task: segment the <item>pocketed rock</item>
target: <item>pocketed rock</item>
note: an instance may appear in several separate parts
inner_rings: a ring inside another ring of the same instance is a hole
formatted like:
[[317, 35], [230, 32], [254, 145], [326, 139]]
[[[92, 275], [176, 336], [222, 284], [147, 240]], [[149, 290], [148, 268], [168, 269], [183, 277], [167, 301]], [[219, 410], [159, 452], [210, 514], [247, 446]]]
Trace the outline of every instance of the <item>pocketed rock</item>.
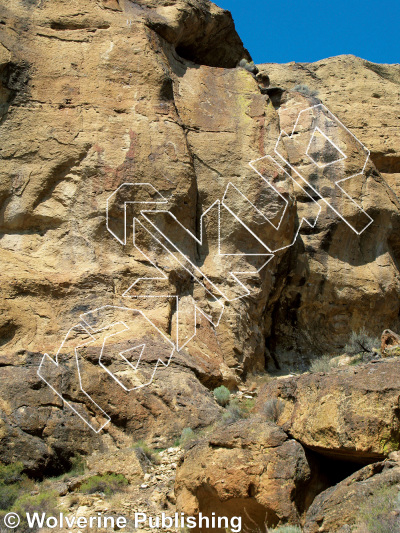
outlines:
[[390, 356], [391, 352], [396, 349], [396, 348], [400, 350], [400, 336], [394, 332], [389, 329], [383, 331], [381, 338], [381, 352], [383, 356]]

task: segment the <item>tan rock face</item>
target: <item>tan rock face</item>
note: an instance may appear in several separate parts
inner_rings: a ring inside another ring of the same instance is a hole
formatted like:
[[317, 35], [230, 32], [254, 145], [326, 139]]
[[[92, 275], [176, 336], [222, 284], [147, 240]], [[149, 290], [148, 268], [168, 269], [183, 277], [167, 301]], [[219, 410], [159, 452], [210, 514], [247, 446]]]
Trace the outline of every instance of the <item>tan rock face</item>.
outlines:
[[[122, 295], [137, 277], [152, 272], [148, 260], [130, 246], [124, 248], [107, 231], [105, 220], [107, 198], [124, 182], [149, 181], [172, 200], [166, 208], [177, 208], [181, 222], [191, 228], [196, 217], [195, 175], [193, 157], [188, 148], [186, 134], [174, 104], [172, 63], [187, 63], [173, 51], [178, 46], [183, 54], [200, 35], [204, 36], [197, 60], [228, 67], [247, 55], [234, 29], [230, 14], [204, 2], [193, 4], [110, 2], [61, 2], [11, 3], [0, 9], [7, 28], [1, 50], [3, 128], [1, 134], [2, 155], [1, 202], [2, 259], [10, 267], [4, 272], [1, 321], [2, 345], [1, 360], [7, 371], [2, 373], [2, 452], [4, 461], [23, 460], [30, 469], [65, 463], [71, 454], [126, 443], [126, 435], [133, 434], [136, 439], [147, 437], [164, 444], [185, 427], [210, 424], [220, 412], [208, 390], [194, 377], [193, 370], [211, 384], [236, 379], [225, 362], [213, 329], [206, 320], [198, 323], [198, 342], [191, 354], [177, 355], [152, 388], [128, 394], [134, 372], [105, 353], [105, 368], [98, 367], [98, 358], [106, 332], [80, 354], [79, 367], [75, 362], [75, 347], [91, 340], [81, 325], [80, 314], [108, 305], [125, 306]], [[147, 339], [149, 366], [165, 356], [165, 344], [158, 333], [140, 319], [133, 334], [109, 345], [111, 350], [133, 349]], [[151, 322], [168, 334], [174, 311], [172, 303], [167, 299], [142, 302], [149, 312]], [[167, 252], [163, 264], [171, 274], [171, 292], [190, 276]], [[48, 358], [41, 369], [52, 391], [36, 374], [45, 351], [54, 359], [64, 339], [57, 366]], [[107, 314], [96, 318], [99, 327], [107, 327], [120, 318]], [[109, 418], [114, 418], [105, 433], [94, 434]], [[149, 379], [150, 368], [144, 370], [142, 384]], [[217, 28], [225, 38], [213, 41]], [[67, 404], [55, 392], [60, 390]]]
[[285, 404], [278, 421], [292, 436], [306, 447], [328, 456], [349, 461], [358, 462], [377, 460], [398, 449], [400, 425], [398, 407], [400, 384], [398, 372], [399, 365], [397, 359], [393, 359], [332, 371], [328, 374], [316, 373], [279, 380], [267, 384], [260, 393], [256, 408], [263, 413], [265, 403], [274, 398], [279, 398]]
[[[398, 323], [399, 303], [398, 251], [399, 204], [396, 196], [357, 144], [321, 107], [310, 110], [317, 101], [294, 92], [265, 93], [250, 72], [235, 67], [240, 58], [249, 58], [234, 30], [230, 14], [207, 2], [37, 0], [29, 3], [14, 0], [1, 8], [4, 33], [0, 50], [1, 90], [0, 244], [2, 261], [0, 307], [1, 311], [2, 423], [1, 452], [7, 462], [23, 457], [30, 469], [67, 462], [72, 453], [123, 445], [128, 438], [148, 438], [163, 446], [186, 427], [207, 426], [221, 414], [208, 389], [222, 383], [235, 387], [247, 372], [264, 369], [268, 349], [278, 362], [293, 361], [295, 354], [341, 349], [353, 330], [365, 325], [375, 334]], [[350, 178], [364, 168], [362, 176], [346, 180], [346, 190], [358, 207], [333, 185], [336, 178]], [[335, 147], [347, 155], [344, 162], [325, 138], [325, 129], [332, 134]], [[329, 157], [329, 167], [322, 168], [321, 153]], [[367, 216], [374, 222], [361, 233]], [[171, 345], [182, 349], [174, 352], [168, 368]], [[125, 307], [136, 310], [127, 319]], [[306, 153], [309, 145], [315, 167]], [[288, 133], [298, 123], [295, 137]], [[151, 379], [158, 364], [152, 385], [144, 387]], [[323, 133], [313, 134], [317, 123]], [[289, 136], [279, 137], [285, 127]]]
[[210, 517], [213, 511], [218, 516], [243, 516], [243, 529], [251, 531], [265, 531], [269, 527], [282, 523], [298, 524], [304, 508], [305, 491], [312, 475], [303, 448], [296, 441], [288, 439], [285, 433], [273, 423], [264, 422], [257, 418], [237, 422], [215, 432], [210, 438], [191, 447], [185, 454], [177, 472], [175, 488], [177, 499], [177, 509], [191, 515], [201, 513]]

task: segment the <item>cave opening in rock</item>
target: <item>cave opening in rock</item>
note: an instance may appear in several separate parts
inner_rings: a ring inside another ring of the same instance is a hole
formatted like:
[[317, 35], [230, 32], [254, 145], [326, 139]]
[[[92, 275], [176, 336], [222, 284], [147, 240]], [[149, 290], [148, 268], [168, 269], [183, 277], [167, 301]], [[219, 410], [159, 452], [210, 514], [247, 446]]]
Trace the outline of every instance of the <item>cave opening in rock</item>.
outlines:
[[347, 456], [342, 458], [335, 457], [324, 454], [309, 449], [305, 449], [306, 456], [311, 468], [310, 490], [305, 492], [303, 504], [306, 511], [316, 496], [325, 490], [336, 485], [359, 470], [366, 465], [371, 464], [379, 460], [379, 458], [364, 458], [356, 457], [352, 458]]

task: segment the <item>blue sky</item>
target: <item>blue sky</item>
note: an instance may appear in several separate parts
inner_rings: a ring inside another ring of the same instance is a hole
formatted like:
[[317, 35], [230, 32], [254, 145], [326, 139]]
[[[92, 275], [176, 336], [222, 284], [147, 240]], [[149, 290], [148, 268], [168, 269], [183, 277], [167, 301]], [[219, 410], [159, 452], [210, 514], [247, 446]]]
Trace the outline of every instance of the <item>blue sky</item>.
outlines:
[[213, 0], [217, 5], [232, 12], [238, 33], [256, 63], [271, 62], [283, 63], [291, 61], [302, 62], [309, 62], [341, 54], [352, 54], [376, 63], [400, 63], [400, 0], [336, 0], [332, 1], [294, 0], [279, 1], [259, 0]]

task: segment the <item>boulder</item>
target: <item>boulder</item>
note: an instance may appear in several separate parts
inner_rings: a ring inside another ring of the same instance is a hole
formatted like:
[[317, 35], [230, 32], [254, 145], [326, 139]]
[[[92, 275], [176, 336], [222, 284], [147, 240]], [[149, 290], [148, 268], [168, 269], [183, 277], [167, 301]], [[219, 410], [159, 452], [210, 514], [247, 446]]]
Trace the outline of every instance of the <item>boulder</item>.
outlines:
[[108, 452], [96, 453], [90, 456], [87, 461], [87, 466], [90, 471], [98, 473], [99, 475], [112, 474], [121, 474], [127, 479], [130, 484], [140, 484], [143, 479], [144, 473], [134, 448], [119, 450], [112, 452]]
[[289, 434], [307, 448], [335, 459], [357, 462], [369, 462], [387, 457], [390, 452], [398, 450], [400, 445], [399, 399], [400, 395], [400, 363], [395, 359], [386, 359], [371, 363], [331, 370], [327, 373], [320, 372], [275, 380], [265, 385], [260, 392], [257, 402], [257, 409], [260, 413], [265, 412], [265, 404], [276, 398], [280, 399], [283, 407], [278, 422]]
[[211, 516], [214, 511], [217, 516], [241, 516], [243, 520], [243, 530], [254, 531], [267, 531], [266, 528], [289, 522], [293, 524], [299, 524], [305, 509], [306, 492], [310, 487], [311, 471], [305, 454], [301, 445], [293, 439], [288, 438], [284, 431], [274, 424], [257, 418], [245, 419], [215, 430], [210, 437], [193, 444], [186, 452], [177, 470], [175, 489], [177, 501], [177, 509], [190, 515], [196, 515], [200, 512], [204, 515]]

